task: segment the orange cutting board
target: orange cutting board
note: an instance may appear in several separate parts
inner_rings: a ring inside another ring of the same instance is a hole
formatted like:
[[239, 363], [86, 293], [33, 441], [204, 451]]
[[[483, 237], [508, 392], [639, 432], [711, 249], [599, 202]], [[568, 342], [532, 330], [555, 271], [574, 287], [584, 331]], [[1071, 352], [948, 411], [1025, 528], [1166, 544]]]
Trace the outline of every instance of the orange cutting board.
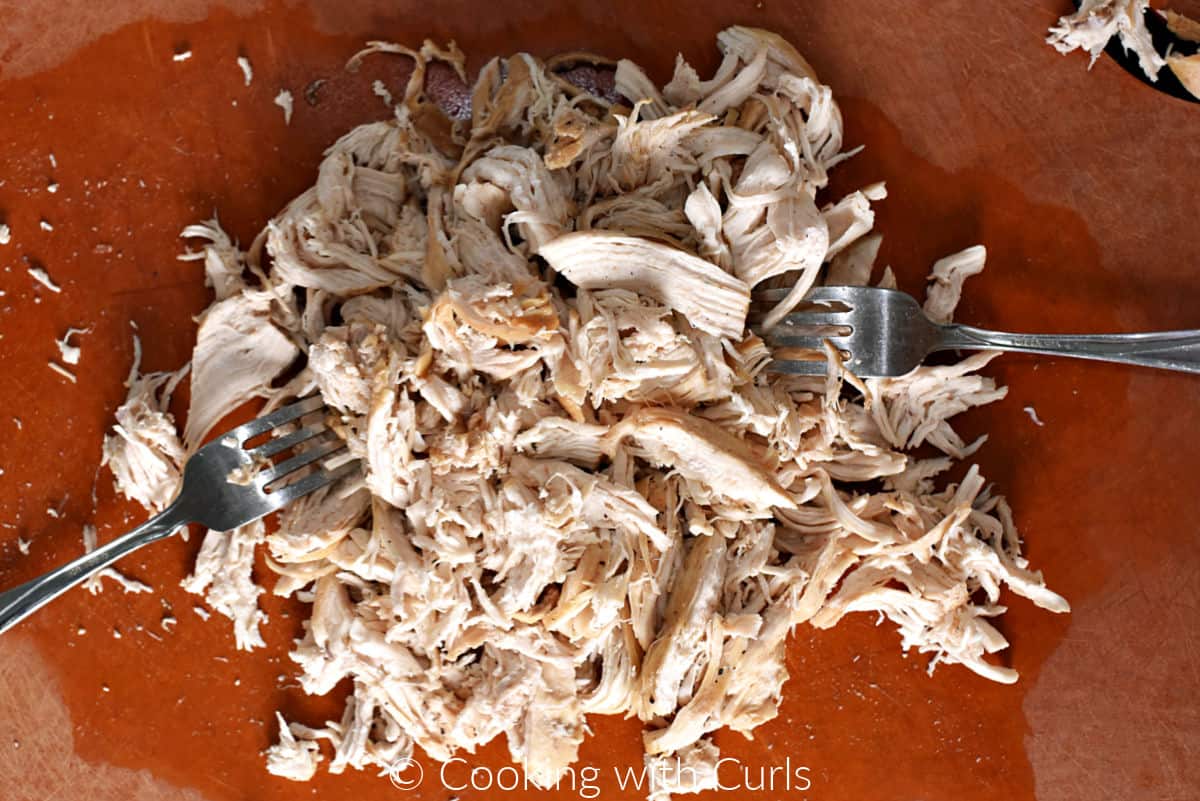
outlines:
[[[370, 85], [377, 77], [398, 95], [408, 69], [403, 59], [372, 58], [356, 76], [342, 71], [345, 61], [367, 39], [458, 41], [476, 69], [491, 55], [584, 49], [636, 59], [659, 81], [667, 79], [677, 50], [704, 72], [716, 66], [715, 33], [732, 22], [771, 28], [795, 42], [842, 102], [849, 144], [867, 149], [835, 172], [834, 193], [885, 179], [891, 196], [879, 206], [882, 258], [915, 293], [933, 259], [974, 243], [988, 246], [989, 268], [969, 283], [959, 319], [986, 326], [1056, 332], [1200, 327], [1200, 111], [1156, 93], [1102, 58], [1089, 73], [1083, 55], [1062, 57], [1041, 42], [1046, 29], [1070, 4], [1044, 0], [1009, 3], [844, 0], [553, 5], [530, 2], [207, 2], [203, 0], [31, 1], [0, 5], [0, 214], [14, 236], [0, 251], [0, 588], [15, 585], [80, 553], [80, 526], [94, 520], [104, 541], [140, 521], [144, 512], [114, 498], [109, 474], [99, 468], [100, 445], [132, 358], [131, 321], [143, 337], [147, 369], [172, 369], [187, 360], [207, 293], [198, 264], [176, 260], [183, 226], [214, 214], [244, 243], [289, 199], [312, 183], [322, 149], [352, 126], [389, 113]], [[721, 733], [729, 789], [706, 798], [807, 798], [822, 801], [1186, 799], [1200, 798], [1200, 647], [1196, 618], [1200, 573], [1200, 377], [1009, 355], [988, 368], [1011, 390], [1008, 399], [961, 419], [965, 435], [991, 434], [977, 458], [985, 475], [1012, 501], [1032, 562], [1075, 607], [1070, 616], [1052, 616], [1013, 596], [1003, 627], [1021, 683], [999, 687], [953, 665], [926, 676], [926, 658], [902, 655], [891, 627], [860, 616], [827, 631], [799, 628], [789, 645], [790, 678], [780, 715], [749, 740]], [[472, 766], [505, 783], [506, 750], [497, 742], [445, 773], [423, 756], [422, 784], [404, 791], [371, 774], [353, 772], [297, 785], [266, 775], [261, 751], [275, 738], [274, 709], [312, 725], [340, 715], [341, 697], [309, 699], [297, 688], [286, 652], [300, 630], [303, 606], [265, 596], [267, 649], [239, 654], [225, 620], [201, 621], [180, 585], [198, 545], [196, 538], [159, 543], [122, 563], [121, 569], [155, 586], [151, 595], [73, 591], [0, 639], [0, 800], [32, 799], [449, 799], [643, 797], [618, 786], [613, 771], [641, 765], [637, 724], [599, 717], [580, 757], [599, 774], [551, 792], [461, 789]], [[88, 328], [74, 386], [46, 367], [66, 327]], [[760, 789], [772, 768], [804, 769], [801, 779]], [[296, 96], [291, 126], [271, 100], [284, 87]], [[41, 265], [64, 290], [50, 293], [26, 273]], [[241, 54], [254, 64], [249, 88], [235, 61]]]

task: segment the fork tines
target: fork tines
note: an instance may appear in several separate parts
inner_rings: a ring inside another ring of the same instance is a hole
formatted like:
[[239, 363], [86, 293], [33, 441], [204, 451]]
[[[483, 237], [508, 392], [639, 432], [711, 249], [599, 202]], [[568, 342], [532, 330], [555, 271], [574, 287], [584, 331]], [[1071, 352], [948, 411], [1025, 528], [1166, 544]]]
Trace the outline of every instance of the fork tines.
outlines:
[[302, 399], [268, 414], [250, 421], [235, 428], [226, 434], [226, 438], [232, 437], [239, 447], [249, 440], [313, 412], [323, 409], [325, 405], [323, 398], [319, 395], [315, 395]]
[[[277, 502], [286, 503], [354, 471], [359, 467], [357, 460], [337, 461], [347, 451], [345, 442], [330, 429], [324, 417], [307, 422], [302, 418], [325, 411], [324, 399], [317, 395], [298, 401], [233, 429], [226, 437], [226, 444], [243, 449], [242, 463], [259, 467], [252, 475], [252, 484], [271, 495]], [[246, 448], [245, 443], [293, 423], [301, 427], [278, 435], [254, 447]], [[286, 481], [311, 465], [315, 465], [316, 469], [292, 481]], [[290, 451], [295, 453], [273, 464], [270, 459]], [[331, 468], [317, 462], [335, 463]]]
[[[847, 348], [849, 336], [853, 333], [854, 315], [852, 302], [854, 287], [831, 286], [814, 288], [805, 297], [802, 303], [768, 331], [760, 332], [765, 342], [775, 350], [775, 358], [771, 366], [773, 372], [806, 376], [824, 376], [828, 369], [825, 356], [826, 341], [843, 352]], [[752, 293], [752, 304], [766, 306], [783, 300], [788, 295], [788, 289], [765, 289]], [[752, 306], [751, 321], [755, 325], [764, 315]]]
[[[824, 286], [811, 289], [804, 299], [804, 303], [829, 303], [833, 302], [845, 304], [849, 306], [858, 287], [848, 286]], [[785, 299], [791, 290], [784, 288], [756, 290], [751, 295], [752, 302], [759, 302], [776, 303]]]

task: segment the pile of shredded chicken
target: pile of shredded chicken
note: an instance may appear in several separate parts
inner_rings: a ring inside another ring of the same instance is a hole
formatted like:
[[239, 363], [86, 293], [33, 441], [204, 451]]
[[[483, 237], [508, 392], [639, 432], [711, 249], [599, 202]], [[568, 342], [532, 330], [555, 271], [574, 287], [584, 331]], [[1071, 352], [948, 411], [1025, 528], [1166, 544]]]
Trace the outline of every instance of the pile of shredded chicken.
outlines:
[[[212, 221], [183, 232], [208, 241], [200, 253], [216, 300], [201, 316], [192, 362], [190, 407], [181, 437], [166, 405], [182, 373], [135, 376], [104, 455], [125, 495], [160, 509], [179, 488], [181, 464], [228, 412], [257, 397], [274, 407], [319, 390], [362, 472], [285, 508], [273, 534], [261, 523], [206, 535], [187, 587], [232, 621], [239, 649], [263, 646], [253, 552], [265, 546], [277, 594], [311, 602], [311, 615], [292, 653], [305, 692], [325, 695], [346, 677], [354, 683], [343, 717], [320, 728], [284, 722], [267, 759], [271, 772], [303, 781], [328, 757], [330, 772], [370, 766], [397, 772], [416, 746], [438, 761], [502, 735], [530, 780], [547, 787], [576, 759], [589, 714], [636, 716], [645, 723], [646, 763], [689, 765], [694, 771], [656, 771], [655, 795], [700, 790], [715, 778], [713, 732], [724, 727], [747, 733], [776, 715], [787, 676], [784, 641], [798, 623], [830, 628], [849, 612], [875, 612], [898, 627], [902, 645], [1003, 683], [1018, 675], [988, 658], [1008, 645], [991, 620], [1002, 613], [1001, 586], [1057, 613], [1069, 608], [1026, 564], [1008, 506], [971, 466], [961, 481], [938, 489], [934, 479], [983, 442], [964, 443], [947, 419], [1006, 394], [979, 371], [994, 353], [885, 380], [858, 380], [832, 358], [824, 379], [775, 375], [764, 342], [746, 328], [753, 287], [794, 286], [787, 302], [766, 312], [768, 324], [799, 302], [815, 282], [868, 283], [879, 244], [870, 203], [885, 196], [881, 184], [819, 203], [829, 169], [843, 159], [841, 117], [830, 91], [791, 45], [769, 32], [735, 26], [717, 37], [724, 58], [714, 77], [705, 81], [682, 59], [662, 89], [629, 60], [615, 63], [615, 91], [602, 97], [568, 81], [583, 54], [542, 62], [524, 53], [488, 63], [475, 84], [470, 111], [457, 121], [443, 115], [423, 90], [426, 64], [441, 59], [462, 72], [462, 54], [427, 44], [418, 52], [380, 43], [370, 49], [410, 54], [417, 66], [393, 119], [357, 127], [328, 149], [314, 186], [288, 205], [244, 253]], [[948, 320], [966, 277], [983, 268], [983, 248], [972, 248], [934, 265], [926, 308]]]

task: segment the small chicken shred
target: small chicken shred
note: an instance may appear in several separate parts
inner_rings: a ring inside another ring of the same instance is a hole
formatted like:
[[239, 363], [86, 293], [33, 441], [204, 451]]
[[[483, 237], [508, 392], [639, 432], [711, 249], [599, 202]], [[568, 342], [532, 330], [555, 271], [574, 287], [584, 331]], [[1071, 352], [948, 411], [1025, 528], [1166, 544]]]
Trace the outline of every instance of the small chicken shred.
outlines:
[[1112, 38], [1118, 37], [1123, 48], [1136, 54], [1142, 70], [1151, 81], [1156, 81], [1160, 71], [1167, 63], [1155, 49], [1153, 41], [1145, 22], [1145, 15], [1150, 5], [1149, 0], [1083, 0], [1074, 13], [1061, 17], [1056, 25], [1050, 29], [1047, 42], [1064, 55], [1080, 48], [1090, 55], [1089, 68], [1096, 62]]
[[90, 332], [91, 328], [78, 329], [80, 328], [69, 327], [61, 338], [56, 341], [56, 345], [59, 351], [62, 362], [67, 365], [78, 365], [81, 357], [81, 350], [80, 346], [71, 344], [71, 338], [74, 336], [85, 334]]
[[62, 289], [50, 276], [43, 268], [34, 266], [27, 269], [27, 273], [37, 282], [49, 290], [55, 293], [61, 293]]
[[242, 72], [244, 84], [247, 88], [251, 85], [254, 73], [252, 65], [249, 59], [245, 56], [239, 55], [236, 60], [237, 65]]
[[279, 91], [273, 101], [275, 105], [279, 106], [283, 112], [285, 125], [289, 125], [294, 111], [294, 105], [293, 96], [290, 90], [283, 89]]
[[177, 494], [182, 482], [182, 470], [185, 454], [173, 417], [168, 408], [174, 390], [190, 369], [186, 366], [177, 372], [140, 374], [141, 348], [140, 338], [134, 335], [134, 361], [126, 381], [127, 397], [116, 413], [116, 422], [103, 444], [102, 461], [113, 473], [117, 488], [121, 493], [154, 512], [161, 511]]
[[[875, 612], [898, 628], [903, 646], [1000, 682], [1016, 681], [1017, 672], [988, 658], [1008, 644], [993, 620], [1003, 613], [1002, 586], [1056, 613], [1069, 607], [1025, 561], [1009, 507], [972, 466], [960, 482], [938, 485], [938, 475], [977, 450], [950, 426], [953, 415], [1006, 394], [980, 371], [995, 353], [890, 379], [860, 381], [831, 349], [824, 379], [772, 374], [769, 349], [746, 325], [753, 287], [791, 287], [788, 299], [763, 314], [777, 321], [829, 272], [845, 283], [870, 283], [879, 246], [872, 205], [887, 195], [881, 184], [827, 200], [828, 171], [844, 160], [842, 118], [830, 90], [788, 42], [766, 31], [735, 26], [717, 37], [724, 61], [707, 81], [680, 57], [671, 81], [659, 88], [631, 61], [615, 62], [615, 92], [571, 83], [572, 71], [522, 53], [484, 66], [467, 112], [444, 116], [423, 88], [427, 66], [438, 60], [465, 76], [461, 51], [427, 43], [419, 50], [375, 42], [364, 53], [407, 54], [416, 67], [392, 119], [356, 127], [328, 149], [314, 185], [279, 213], [248, 252], [236, 248], [214, 220], [188, 228], [216, 299], [201, 318], [191, 368], [191, 402], [182, 438], [166, 404], [185, 372], [129, 375], [129, 394], [103, 452], [122, 493], [160, 510], [179, 487], [181, 464], [227, 413], [254, 398], [274, 407], [317, 390], [362, 471], [285, 508], [273, 532], [259, 524], [207, 534], [187, 587], [233, 623], [239, 649], [263, 645], [255, 549], [265, 547], [275, 593], [312, 603], [292, 656], [303, 690], [321, 696], [348, 679], [353, 688], [341, 719], [316, 729], [282, 719], [266, 765], [274, 774], [306, 781], [326, 758], [330, 773], [369, 767], [397, 773], [418, 744], [434, 760], [473, 750], [502, 734], [531, 781], [549, 787], [577, 757], [589, 714], [637, 716], [645, 725], [644, 744], [656, 799], [712, 787], [720, 754], [712, 733], [724, 727], [747, 733], [777, 714], [786, 680], [785, 640], [796, 624], [831, 627], [850, 612]], [[972, 248], [934, 265], [926, 310], [949, 320], [967, 277], [983, 269], [984, 249]], [[920, 445], [944, 455], [917, 459]], [[889, 269], [875, 283], [896, 285]]]
[[[115, 582], [127, 593], [148, 593], [153, 590], [150, 586], [138, 580], [129, 577], [112, 567], [108, 567], [100, 570], [87, 579], [82, 586], [93, 596], [103, 591], [103, 579], [107, 578]], [[94, 525], [84, 524], [82, 531], [82, 541], [85, 554], [90, 553], [96, 549], [98, 542], [98, 532]]]

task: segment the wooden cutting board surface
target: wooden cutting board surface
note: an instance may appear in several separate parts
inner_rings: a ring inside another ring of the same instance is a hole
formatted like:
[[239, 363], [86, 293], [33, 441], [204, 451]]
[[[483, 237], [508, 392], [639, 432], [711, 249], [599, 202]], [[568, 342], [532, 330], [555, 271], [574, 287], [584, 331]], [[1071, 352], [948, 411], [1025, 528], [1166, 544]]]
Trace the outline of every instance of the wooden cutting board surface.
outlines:
[[[132, 357], [131, 321], [145, 341], [147, 369], [172, 369], [187, 359], [206, 292], [197, 263], [177, 261], [182, 226], [215, 213], [243, 243], [284, 203], [313, 182], [321, 151], [351, 125], [387, 116], [370, 83], [377, 78], [398, 94], [407, 70], [402, 60], [372, 59], [357, 76], [343, 72], [344, 61], [367, 39], [458, 41], [477, 69], [490, 55], [584, 49], [633, 58], [665, 81], [679, 50], [704, 73], [716, 66], [715, 33], [732, 22], [772, 28], [795, 42], [842, 101], [849, 141], [867, 149], [837, 172], [836, 191], [886, 179], [891, 196], [880, 205], [883, 256], [913, 292], [935, 258], [977, 242], [988, 246], [989, 268], [969, 284], [959, 318], [979, 325], [1059, 332], [1200, 327], [1200, 110], [1159, 95], [1102, 58], [1089, 74], [1084, 56], [1061, 57], [1042, 43], [1046, 29], [1070, 4], [1041, 0], [1005, 4], [852, 0], [664, 3], [657, 0], [557, 6], [535, 3], [262, 2], [33, 0], [0, 5], [0, 212], [14, 239], [0, 250], [0, 588], [17, 584], [79, 553], [81, 526], [93, 520], [106, 540], [140, 521], [143, 512], [115, 498], [98, 452]], [[991, 370], [1011, 390], [1007, 399], [961, 420], [964, 434], [991, 434], [977, 458], [985, 475], [1012, 501], [1032, 562], [1075, 607], [1070, 616], [1052, 616], [1015, 597], [1003, 624], [1021, 683], [999, 687], [953, 665], [926, 676], [926, 659], [901, 654], [894, 630], [860, 615], [827, 632], [799, 628], [789, 646], [790, 679], [780, 716], [749, 740], [723, 732], [717, 742], [741, 762], [722, 778], [742, 788], [708, 797], [853, 801], [1184, 799], [1200, 798], [1200, 643], [1195, 622], [1200, 581], [1200, 378], [1014, 355]], [[462, 764], [444, 776], [422, 755], [424, 782], [405, 792], [370, 774], [353, 772], [298, 786], [266, 775], [260, 753], [274, 738], [273, 710], [315, 725], [340, 713], [342, 687], [328, 699], [308, 699], [297, 687], [285, 652], [299, 632], [303, 607], [267, 596], [267, 649], [239, 654], [224, 619], [201, 622], [180, 583], [198, 546], [196, 538], [160, 543], [122, 563], [123, 570], [155, 586], [152, 595], [72, 592], [0, 640], [0, 799], [357, 799], [590, 798], [589, 781], [550, 792], [456, 790], [468, 777]], [[580, 757], [598, 771], [600, 798], [641, 798], [619, 788], [611, 771], [641, 764], [637, 724], [599, 717]], [[74, 386], [46, 368], [66, 327], [88, 328]], [[498, 777], [507, 753], [498, 742], [465, 759]], [[761, 773], [807, 767], [806, 781], [759, 791]], [[271, 100], [285, 87], [297, 98], [291, 126]], [[64, 290], [52, 294], [26, 273], [42, 266]], [[251, 59], [255, 80], [245, 87], [236, 56]]]

